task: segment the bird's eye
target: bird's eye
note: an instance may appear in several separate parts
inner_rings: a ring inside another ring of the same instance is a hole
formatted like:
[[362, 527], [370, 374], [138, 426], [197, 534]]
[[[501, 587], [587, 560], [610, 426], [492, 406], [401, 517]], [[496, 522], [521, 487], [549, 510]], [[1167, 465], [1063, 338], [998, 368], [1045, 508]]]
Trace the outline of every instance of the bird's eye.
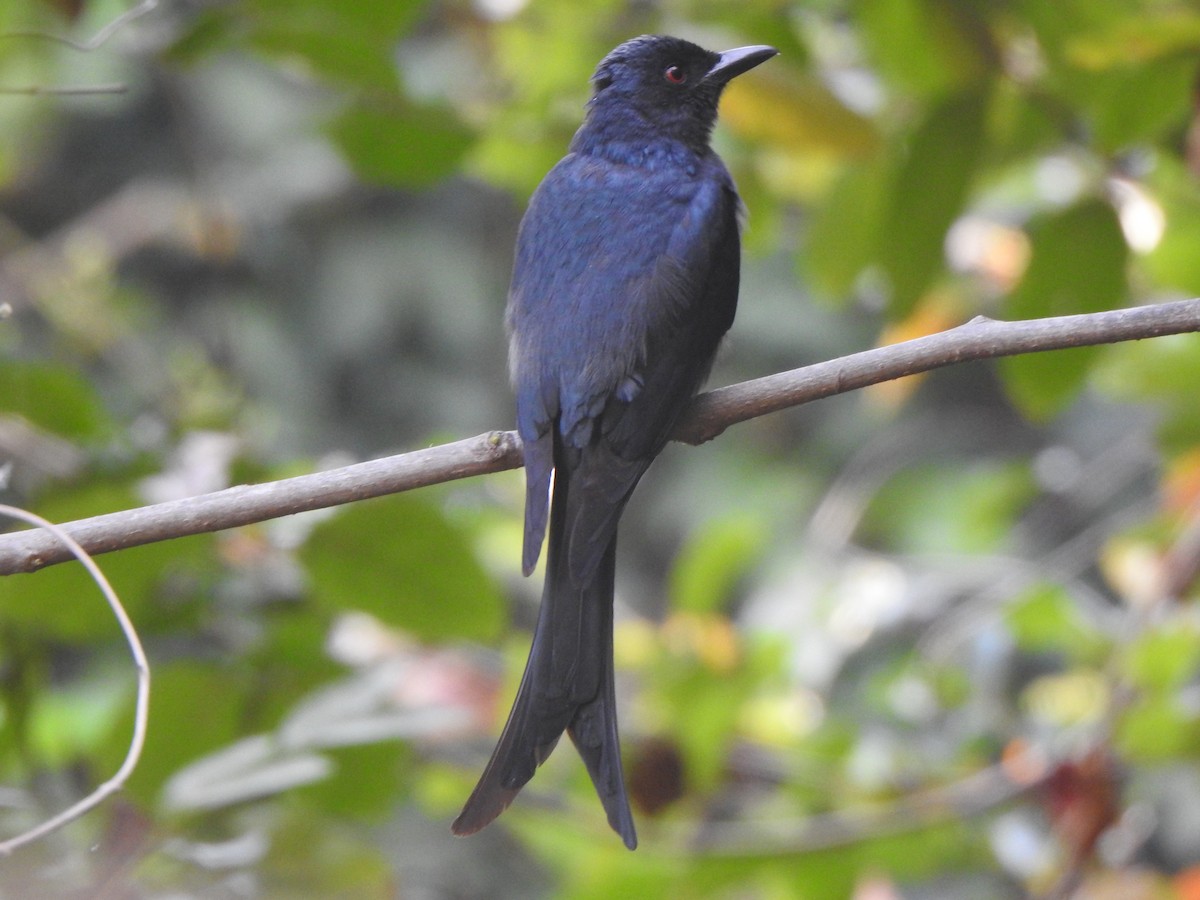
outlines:
[[665, 70], [664, 76], [670, 83], [678, 85], [685, 83], [687, 79], [687, 75], [680, 67], [672, 65]]

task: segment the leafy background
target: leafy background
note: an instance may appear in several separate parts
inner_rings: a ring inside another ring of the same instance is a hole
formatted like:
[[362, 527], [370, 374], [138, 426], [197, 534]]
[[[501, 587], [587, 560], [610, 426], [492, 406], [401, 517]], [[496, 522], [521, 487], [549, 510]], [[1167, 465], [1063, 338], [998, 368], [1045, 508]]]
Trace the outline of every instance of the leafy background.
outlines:
[[[618, 586], [618, 664], [623, 733], [643, 845], [630, 855], [608, 831], [581, 766], [568, 749], [555, 754], [499, 824], [466, 841], [447, 830], [487, 756], [518, 679], [536, 609], [538, 578], [519, 579], [521, 472], [110, 555], [101, 561], [146, 639], [154, 668], [151, 732], [143, 764], [118, 800], [0, 864], [0, 887], [11, 896], [824, 897], [1017, 897], [1063, 887], [1068, 872], [1093, 896], [1200, 897], [1200, 624], [1195, 613], [1200, 473], [1200, 337], [1188, 336], [955, 367], [745, 424], [700, 449], [669, 448], [627, 513]], [[1012, 319], [1104, 309], [1200, 294], [1199, 9], [1184, 0], [817, 0], [805, 4], [540, 0], [274, 0], [162, 2], [108, 34], [130, 4], [107, 0], [46, 0], [0, 6], [0, 454], [7, 468], [3, 499], [59, 521], [437, 443], [510, 424], [501, 319], [514, 233], [524, 201], [577, 127], [594, 63], [620, 40], [649, 30], [677, 33], [714, 47], [771, 42], [782, 55], [728, 90], [716, 139], [751, 210], [741, 314], [712, 382], [726, 383], [941, 329], [979, 314]], [[116, 629], [81, 572], [65, 566], [0, 581], [0, 824], [11, 835], [63, 807], [115, 770], [130, 734], [133, 676]], [[83, 51], [47, 37], [106, 38]], [[117, 83], [124, 93], [51, 93]]]

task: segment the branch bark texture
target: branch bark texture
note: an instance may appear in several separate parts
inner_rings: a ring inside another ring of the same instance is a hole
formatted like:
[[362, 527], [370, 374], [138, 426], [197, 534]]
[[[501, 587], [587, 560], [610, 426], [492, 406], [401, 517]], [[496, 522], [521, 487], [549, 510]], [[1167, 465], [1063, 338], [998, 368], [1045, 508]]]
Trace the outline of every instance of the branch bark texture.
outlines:
[[[981, 317], [944, 332], [737, 384], [700, 395], [690, 404], [672, 437], [694, 445], [710, 440], [734, 424], [814, 400], [965, 361], [1133, 340], [1200, 331], [1200, 298], [1106, 312], [1005, 323]], [[463, 478], [516, 468], [522, 464], [522, 447], [515, 432], [495, 431], [457, 442], [308, 475], [255, 485], [243, 485], [204, 495], [79, 520], [62, 526], [88, 553], [97, 554], [199, 533], [210, 532]], [[46, 531], [32, 530], [0, 535], [0, 575], [29, 572], [73, 558], [71, 552]]]

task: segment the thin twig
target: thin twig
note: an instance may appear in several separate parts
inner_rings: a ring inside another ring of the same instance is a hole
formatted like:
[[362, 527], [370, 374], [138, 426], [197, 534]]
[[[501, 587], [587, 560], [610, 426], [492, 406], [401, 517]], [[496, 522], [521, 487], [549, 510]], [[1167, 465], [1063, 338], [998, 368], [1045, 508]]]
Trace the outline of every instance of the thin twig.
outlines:
[[[124, 26], [157, 8], [159, 0], [142, 0], [142, 2], [113, 19], [95, 33], [90, 39], [80, 42], [64, 36], [34, 29], [19, 29], [0, 32], [0, 39], [33, 39], [57, 43], [81, 52], [92, 52], [105, 44]], [[11, 87], [0, 87], [0, 94], [30, 96], [78, 96], [123, 94], [129, 90], [123, 82], [90, 86], [75, 85], [55, 86], [32, 85]]]
[[125, 83], [110, 83], [95, 85], [73, 85], [51, 86], [35, 85], [0, 87], [0, 94], [28, 96], [71, 96], [114, 95], [127, 93], [129, 89]]
[[82, 52], [91, 52], [105, 44], [124, 26], [157, 8], [159, 0], [142, 0], [142, 2], [113, 19], [94, 34], [90, 39], [81, 42], [64, 36], [33, 29], [20, 29], [0, 32], [0, 39], [13, 38], [36, 39], [57, 43]]
[[44, 530], [56, 541], [60, 541], [87, 570], [102, 592], [120, 626], [133, 658], [137, 675], [137, 688], [133, 734], [125, 759], [116, 773], [85, 798], [32, 829], [0, 843], [0, 856], [4, 856], [81, 817], [123, 787], [136, 766], [145, 742], [149, 711], [150, 670], [146, 656], [136, 631], [114, 590], [89, 554], [62, 528], [36, 515], [20, 509], [0, 504], [0, 515], [18, 519]]
[[978, 817], [1037, 788], [1052, 769], [1048, 765], [1036, 779], [1021, 783], [1010, 777], [1004, 764], [994, 764], [950, 783], [911, 792], [898, 801], [817, 814], [799, 820], [746, 822], [707, 822], [685, 842], [689, 853], [701, 852], [711, 856], [745, 856], [790, 855], [815, 852], [859, 843], [865, 840], [937, 826], [948, 821]]
[[[1115, 311], [1014, 322], [978, 318], [948, 331], [715, 390], [692, 401], [672, 437], [696, 445], [717, 436], [731, 425], [818, 399], [965, 361], [1200, 331], [1200, 298]], [[63, 526], [91, 553], [102, 553], [193, 534], [216, 531], [313, 509], [322, 508], [521, 466], [522, 454], [519, 438], [512, 432], [493, 432], [458, 442], [319, 473], [256, 485], [234, 487], [211, 494], [80, 520]], [[0, 536], [0, 575], [32, 571], [71, 558], [61, 545], [41, 533], [28, 531]]]

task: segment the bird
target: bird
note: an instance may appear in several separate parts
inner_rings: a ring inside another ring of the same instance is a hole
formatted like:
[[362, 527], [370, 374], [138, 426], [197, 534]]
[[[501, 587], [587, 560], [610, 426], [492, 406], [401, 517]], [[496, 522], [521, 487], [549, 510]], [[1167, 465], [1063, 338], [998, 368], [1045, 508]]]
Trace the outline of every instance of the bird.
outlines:
[[722, 91], [730, 81], [778, 54], [774, 47], [757, 44], [715, 53], [678, 37], [645, 34], [618, 45], [596, 67], [585, 115], [564, 156], [536, 188], [520, 224], [505, 316], [510, 369], [526, 475], [522, 568], [526, 577], [534, 571], [545, 540], [547, 553], [542, 599], [529, 656], [510, 715], [489, 762], [451, 829], [456, 835], [474, 834], [500, 816], [566, 732], [582, 757], [611, 827], [631, 851], [638, 843], [622, 770], [613, 671], [613, 605], [618, 520], [639, 480], [666, 444], [681, 413], [707, 378], [722, 338], [733, 322], [738, 300], [742, 206], [731, 175], [709, 144]]

